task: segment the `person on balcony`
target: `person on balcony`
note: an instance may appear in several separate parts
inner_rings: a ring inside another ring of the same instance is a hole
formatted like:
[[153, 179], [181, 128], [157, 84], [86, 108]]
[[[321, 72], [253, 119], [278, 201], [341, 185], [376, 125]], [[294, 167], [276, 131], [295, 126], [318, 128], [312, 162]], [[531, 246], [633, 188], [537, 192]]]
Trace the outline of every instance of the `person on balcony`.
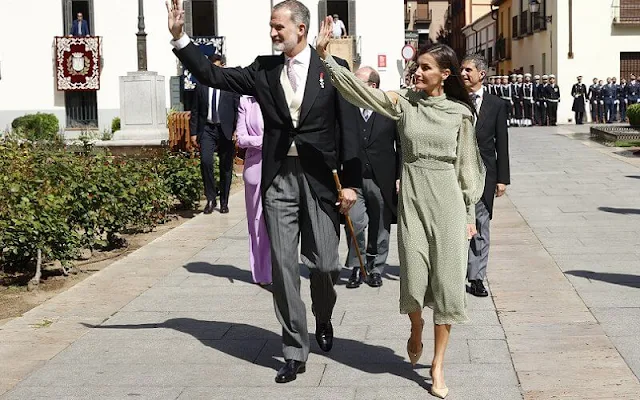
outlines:
[[333, 17], [333, 38], [339, 39], [339, 38], [348, 36], [347, 35], [347, 31], [345, 26], [342, 20], [339, 19], [339, 15], [337, 14], [333, 14], [332, 19]]
[[73, 21], [71, 31], [68, 36], [74, 36], [79, 37], [90, 36], [89, 27], [87, 21], [83, 19], [83, 13], [77, 13], [77, 19]]

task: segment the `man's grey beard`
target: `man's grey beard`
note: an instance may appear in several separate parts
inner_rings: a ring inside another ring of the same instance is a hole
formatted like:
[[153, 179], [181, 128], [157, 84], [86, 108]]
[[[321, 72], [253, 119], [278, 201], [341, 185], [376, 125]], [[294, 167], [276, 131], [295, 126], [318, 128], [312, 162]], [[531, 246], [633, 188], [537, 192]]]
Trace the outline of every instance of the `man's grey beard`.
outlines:
[[285, 43], [281, 42], [279, 43], [272, 43], [272, 47], [274, 51], [281, 52], [283, 52], [285, 48]]

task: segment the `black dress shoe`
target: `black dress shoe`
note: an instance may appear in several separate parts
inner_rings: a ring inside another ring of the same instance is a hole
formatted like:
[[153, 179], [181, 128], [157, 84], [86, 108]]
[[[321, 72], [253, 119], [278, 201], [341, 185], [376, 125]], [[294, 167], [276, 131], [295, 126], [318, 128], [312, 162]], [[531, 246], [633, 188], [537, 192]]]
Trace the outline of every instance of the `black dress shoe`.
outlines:
[[346, 286], [348, 288], [359, 288], [362, 283], [362, 278], [360, 274], [360, 271], [358, 267], [353, 267], [351, 276]]
[[469, 288], [469, 293], [477, 297], [487, 297], [488, 293], [486, 289], [483, 284], [483, 280], [475, 280], [470, 282], [471, 284]]
[[366, 283], [371, 287], [381, 287], [383, 284], [382, 277], [381, 279], [381, 274], [377, 273], [373, 273], [368, 275], [366, 279]]
[[204, 214], [211, 214], [213, 211], [216, 205], [215, 202], [209, 201], [208, 201], [204, 209]]
[[315, 335], [317, 342], [319, 346], [323, 351], [328, 352], [332, 349], [333, 343], [333, 328], [331, 322], [321, 323], [316, 320], [316, 330]]
[[303, 374], [306, 370], [306, 366], [305, 362], [293, 360], [286, 360], [285, 364], [278, 372], [275, 379], [275, 383], [285, 383], [290, 382], [296, 379], [298, 373]]
[[223, 214], [229, 213], [229, 209], [228, 206], [224, 205], [220, 207], [220, 213]]

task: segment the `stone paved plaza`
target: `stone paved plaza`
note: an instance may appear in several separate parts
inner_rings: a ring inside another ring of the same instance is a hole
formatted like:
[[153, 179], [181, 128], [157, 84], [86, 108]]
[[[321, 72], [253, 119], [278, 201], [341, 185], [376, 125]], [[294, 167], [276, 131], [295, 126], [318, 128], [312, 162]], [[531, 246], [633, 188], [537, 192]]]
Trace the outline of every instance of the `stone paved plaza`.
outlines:
[[[334, 314], [335, 344], [331, 353], [321, 353], [314, 339], [306, 373], [290, 384], [278, 385], [272, 380], [282, 361], [279, 332], [270, 292], [250, 283], [243, 194], [233, 195], [229, 214], [200, 215], [21, 317], [0, 326], [0, 400], [47, 399], [428, 399], [428, 370], [433, 344], [430, 313], [426, 313], [425, 352], [418, 367], [412, 370], [404, 350], [410, 329], [407, 317], [398, 313], [398, 258], [396, 245], [392, 247], [383, 288], [345, 289], [348, 272], [344, 270]], [[489, 272], [490, 298], [469, 298], [470, 324], [453, 327], [445, 371], [451, 399], [640, 399], [640, 381], [640, 162], [621, 150], [592, 143], [585, 137], [588, 127], [511, 129], [512, 184], [506, 196], [496, 201]], [[302, 273], [301, 292], [307, 305], [310, 331], [313, 327], [307, 272]], [[347, 253], [343, 236], [340, 255]]]

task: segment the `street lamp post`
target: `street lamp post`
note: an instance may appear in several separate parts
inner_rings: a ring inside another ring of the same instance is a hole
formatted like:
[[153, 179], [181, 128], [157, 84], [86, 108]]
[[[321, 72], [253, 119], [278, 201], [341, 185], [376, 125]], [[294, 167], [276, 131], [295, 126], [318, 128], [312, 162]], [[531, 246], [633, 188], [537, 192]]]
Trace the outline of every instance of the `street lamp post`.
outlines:
[[138, 0], [138, 32], [136, 33], [137, 39], [137, 51], [138, 67], [138, 71], [147, 71], [147, 51], [145, 27], [144, 18], [143, 4], [143, 0]]

